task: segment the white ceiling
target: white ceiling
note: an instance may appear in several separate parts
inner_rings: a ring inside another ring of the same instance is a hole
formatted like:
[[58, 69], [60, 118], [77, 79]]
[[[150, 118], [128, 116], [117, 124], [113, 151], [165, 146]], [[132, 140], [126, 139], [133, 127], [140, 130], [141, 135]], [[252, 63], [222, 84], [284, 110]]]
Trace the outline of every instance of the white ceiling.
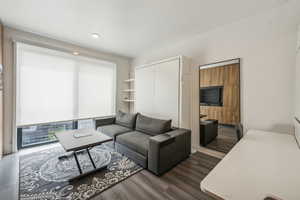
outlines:
[[[238, 20], [267, 10], [287, 2], [287, 0], [0, 0], [0, 19], [7, 25], [54, 38], [78, 44], [82, 46], [115, 53], [131, 57], [136, 57], [148, 49], [164, 44], [183, 39], [206, 32], [218, 26], [230, 23]], [[91, 38], [90, 34], [95, 32], [99, 33], [102, 37], [98, 39]]]

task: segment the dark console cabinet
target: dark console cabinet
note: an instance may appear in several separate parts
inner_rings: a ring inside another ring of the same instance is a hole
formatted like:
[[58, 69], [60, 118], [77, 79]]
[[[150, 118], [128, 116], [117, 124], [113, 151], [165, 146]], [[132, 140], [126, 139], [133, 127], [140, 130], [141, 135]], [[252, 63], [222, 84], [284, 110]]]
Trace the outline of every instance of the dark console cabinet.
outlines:
[[205, 146], [215, 139], [218, 135], [218, 120], [201, 120], [200, 123], [200, 144], [201, 146]]

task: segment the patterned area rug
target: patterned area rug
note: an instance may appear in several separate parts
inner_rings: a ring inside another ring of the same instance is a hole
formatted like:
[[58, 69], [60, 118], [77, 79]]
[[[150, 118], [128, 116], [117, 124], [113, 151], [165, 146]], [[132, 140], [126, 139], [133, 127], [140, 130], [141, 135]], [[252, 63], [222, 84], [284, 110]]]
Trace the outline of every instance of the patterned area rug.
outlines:
[[[68, 179], [73, 177], [79, 174], [74, 157], [72, 156], [66, 159], [59, 160], [58, 156], [66, 154], [62, 147], [56, 147], [51, 149], [22, 156], [21, 155], [20, 162], [19, 199], [22, 200], [36, 200], [40, 199], [47, 200], [76, 200], [74, 199], [86, 200], [100, 193], [106, 189], [142, 170], [142, 168], [126, 157], [123, 156], [107, 146], [101, 145], [90, 150], [91, 155], [93, 158], [97, 167], [99, 167], [108, 164], [107, 169], [91, 174], [90, 175], [69, 183]], [[85, 150], [81, 153], [77, 154], [80, 163], [84, 172], [94, 169]]]

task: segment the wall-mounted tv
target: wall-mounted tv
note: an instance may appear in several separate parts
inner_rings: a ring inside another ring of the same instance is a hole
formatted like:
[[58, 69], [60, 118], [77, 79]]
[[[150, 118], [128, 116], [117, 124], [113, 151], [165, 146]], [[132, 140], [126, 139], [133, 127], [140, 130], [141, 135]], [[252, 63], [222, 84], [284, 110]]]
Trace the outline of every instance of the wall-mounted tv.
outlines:
[[203, 106], [223, 106], [223, 86], [212, 86], [210, 87], [201, 87], [200, 90], [200, 105]]

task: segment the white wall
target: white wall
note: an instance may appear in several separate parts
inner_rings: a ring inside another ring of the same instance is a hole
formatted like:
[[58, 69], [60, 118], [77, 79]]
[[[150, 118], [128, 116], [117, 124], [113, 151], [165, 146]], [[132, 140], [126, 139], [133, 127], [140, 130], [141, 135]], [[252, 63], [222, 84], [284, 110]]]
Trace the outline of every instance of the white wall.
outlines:
[[[293, 111], [292, 98], [292, 82], [295, 63], [296, 33], [296, 25], [298, 21], [300, 12], [298, 8], [293, 5], [287, 5], [280, 8], [274, 9], [269, 12], [245, 19], [235, 23], [224, 26], [209, 32], [171, 45], [153, 49], [138, 57], [134, 60], [132, 65], [135, 66], [175, 55], [182, 55], [187, 56], [193, 59], [195, 68], [200, 64], [205, 64], [235, 58], [241, 58], [241, 105], [242, 121], [247, 129], [253, 129], [272, 130], [282, 132], [292, 132], [292, 115]], [[198, 95], [194, 95], [194, 106], [198, 104]], [[197, 76], [193, 83], [198, 85]], [[194, 122], [199, 118], [194, 115]]]
[[14, 132], [15, 130], [13, 125], [14, 103], [14, 61], [14, 54], [13, 41], [21, 41], [27, 43], [40, 45], [68, 52], [72, 52], [75, 51], [80, 52], [81, 55], [105, 60], [113, 62], [117, 64], [117, 89], [116, 108], [121, 110], [128, 111], [129, 108], [127, 103], [122, 102], [122, 91], [124, 88], [124, 80], [129, 78], [131, 58], [119, 56], [114, 54], [106, 53], [84, 48], [68, 43], [52, 39], [31, 33], [26, 32], [18, 30], [4, 26], [4, 52], [3, 56], [4, 74], [4, 154], [10, 153], [16, 150], [16, 135]]

